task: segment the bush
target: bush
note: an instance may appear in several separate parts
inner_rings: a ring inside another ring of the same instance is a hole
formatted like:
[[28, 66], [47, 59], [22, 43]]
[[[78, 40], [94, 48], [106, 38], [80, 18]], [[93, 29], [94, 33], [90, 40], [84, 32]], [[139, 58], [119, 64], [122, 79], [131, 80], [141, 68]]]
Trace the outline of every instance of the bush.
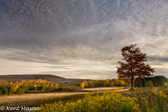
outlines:
[[158, 87], [168, 85], [168, 81], [166, 77], [164, 76], [156, 76], [152, 77], [147, 77], [143, 79], [137, 78], [135, 80], [135, 86], [138, 87], [145, 87], [145, 83], [149, 82], [150, 81], [153, 83], [154, 87]]
[[154, 96], [155, 101], [155, 105], [156, 109], [157, 112], [166, 112], [167, 104], [166, 99], [168, 98], [163, 92], [158, 90], [154, 90], [153, 93], [155, 97]]
[[154, 87], [153, 83], [151, 82], [153, 81], [147, 81], [145, 85], [147, 87]]
[[54, 112], [167, 112], [168, 108], [168, 98], [162, 91], [156, 90], [150, 90], [139, 93], [131, 94], [130, 95], [128, 94], [123, 95], [119, 93], [113, 93], [115, 92], [109, 93], [104, 93], [103, 95], [99, 93], [100, 94], [87, 94], [84, 99], [77, 100], [76, 102], [70, 102], [64, 103], [60, 101], [61, 102], [56, 102], [53, 104], [46, 104], [43, 106], [41, 106], [41, 112], [47, 112], [45, 111]]
[[83, 100], [78, 100], [75, 102], [66, 103], [65, 105], [60, 101], [61, 102], [56, 102], [53, 104], [47, 104], [43, 106], [41, 106], [41, 112], [49, 111], [60, 112], [114, 112], [112, 111], [121, 112], [137, 112], [141, 110], [139, 110], [139, 106], [140, 105], [136, 104], [137, 99], [135, 97], [133, 98], [129, 98], [131, 97], [124, 96], [119, 93], [109, 93], [111, 94], [104, 93], [103, 95], [95, 94], [97, 95], [87, 94]]

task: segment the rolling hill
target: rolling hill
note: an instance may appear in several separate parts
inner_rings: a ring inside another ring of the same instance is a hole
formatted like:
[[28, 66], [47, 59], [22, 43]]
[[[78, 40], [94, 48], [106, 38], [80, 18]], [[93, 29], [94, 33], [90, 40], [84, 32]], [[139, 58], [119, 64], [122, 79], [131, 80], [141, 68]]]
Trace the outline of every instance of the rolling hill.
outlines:
[[53, 82], [58, 81], [58, 82], [61, 81], [68, 81], [68, 79], [58, 76], [49, 74], [23, 74], [21, 75], [0, 75], [0, 79], [3, 79], [9, 81], [14, 81], [29, 80], [34, 80], [41, 79], [51, 81], [55, 81]]
[[41, 79], [54, 82], [63, 82], [66, 81], [64, 82], [69, 81], [83, 81], [87, 80], [87, 81], [92, 79], [69, 79], [62, 77], [50, 74], [17, 74], [15, 75], [0, 75], [0, 79], [6, 80], [9, 81], [14, 81], [29, 80], [36, 80]]

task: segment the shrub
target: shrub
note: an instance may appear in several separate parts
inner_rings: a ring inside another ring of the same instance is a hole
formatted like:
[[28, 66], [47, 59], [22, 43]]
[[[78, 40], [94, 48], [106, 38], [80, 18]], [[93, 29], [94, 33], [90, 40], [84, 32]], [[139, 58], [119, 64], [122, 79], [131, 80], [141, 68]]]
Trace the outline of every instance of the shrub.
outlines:
[[153, 93], [155, 97], [154, 96], [155, 101], [156, 111], [159, 112], [166, 112], [167, 104], [166, 99], [168, 98], [163, 92], [158, 90], [154, 90]]
[[151, 80], [149, 81], [147, 81], [145, 85], [147, 87], [154, 87], [154, 86]]
[[56, 102], [53, 104], [47, 104], [43, 106], [41, 106], [41, 112], [49, 111], [60, 112], [95, 112], [114, 112], [112, 111], [119, 112], [136, 112], [140, 111], [139, 106], [136, 102], [138, 100], [134, 97], [135, 98], [129, 98], [131, 97], [124, 96], [119, 93], [109, 93], [111, 94], [104, 93], [103, 95], [95, 94], [97, 95], [87, 94], [83, 100], [78, 100], [75, 102], [71, 102], [64, 104], [60, 101], [61, 102]]
[[76, 102], [70, 102], [64, 103], [60, 101], [61, 102], [56, 102], [53, 104], [46, 104], [43, 106], [41, 106], [41, 112], [65, 112], [166, 112], [168, 109], [168, 98], [162, 91], [156, 90], [142, 92], [139, 94], [140, 93], [135, 93], [134, 96], [128, 94], [123, 95], [119, 93], [113, 93], [115, 92], [110, 93], [96, 94], [87, 94], [84, 99], [77, 100]]

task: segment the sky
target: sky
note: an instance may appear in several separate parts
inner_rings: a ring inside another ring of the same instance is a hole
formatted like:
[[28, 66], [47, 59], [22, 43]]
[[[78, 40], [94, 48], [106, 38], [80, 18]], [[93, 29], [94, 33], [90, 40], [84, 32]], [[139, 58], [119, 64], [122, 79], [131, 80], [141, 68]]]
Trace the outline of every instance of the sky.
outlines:
[[121, 51], [122, 47], [132, 44], [137, 44], [141, 51], [147, 54], [148, 64], [155, 69], [154, 75], [163, 75], [168, 77], [168, 0], [0, 0], [0, 75], [15, 74], [51, 74], [67, 78], [94, 79], [109, 79], [117, 77], [116, 70], [119, 65], [117, 62], [122, 60]]

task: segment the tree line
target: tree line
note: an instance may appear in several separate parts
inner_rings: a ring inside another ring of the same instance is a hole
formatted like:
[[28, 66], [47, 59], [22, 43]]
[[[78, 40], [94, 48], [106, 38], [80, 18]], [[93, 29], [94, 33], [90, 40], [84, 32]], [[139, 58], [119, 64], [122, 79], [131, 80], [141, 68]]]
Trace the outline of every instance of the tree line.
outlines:
[[122, 80], [118, 79], [108, 79], [106, 80], [99, 80], [85, 81], [82, 82], [81, 85], [82, 88], [86, 88], [101, 87], [110, 87], [119, 86], [123, 86], [127, 84]]
[[68, 85], [64, 84], [56, 83], [40, 79], [36, 80], [23, 80], [19, 82], [18, 81], [16, 82], [9, 82], [4, 80], [0, 80], [0, 95], [7, 95], [16, 94], [33, 93], [40, 93], [49, 92], [66, 91], [81, 91], [81, 88], [80, 87]]
[[157, 87], [164, 86], [168, 84], [168, 79], [164, 76], [154, 76], [152, 77], [147, 77], [142, 80], [143, 79], [136, 78], [135, 81], [135, 86], [138, 87]]

